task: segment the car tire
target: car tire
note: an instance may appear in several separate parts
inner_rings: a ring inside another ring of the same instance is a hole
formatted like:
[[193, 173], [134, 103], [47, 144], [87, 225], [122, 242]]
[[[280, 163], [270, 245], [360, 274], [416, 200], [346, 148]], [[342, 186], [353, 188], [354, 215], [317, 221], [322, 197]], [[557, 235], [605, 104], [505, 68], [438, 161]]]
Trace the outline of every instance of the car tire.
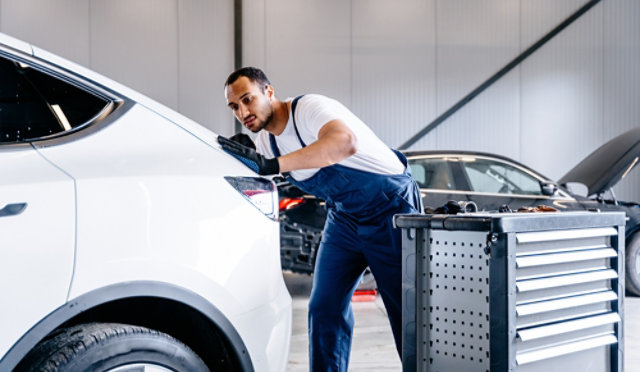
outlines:
[[635, 233], [627, 245], [625, 260], [626, 286], [627, 292], [636, 296], [640, 296], [640, 233]]
[[114, 372], [137, 371], [210, 371], [203, 361], [187, 346], [167, 334], [143, 327], [111, 323], [89, 323], [75, 326], [61, 330], [34, 348], [18, 366], [17, 371], [41, 371], [45, 372], [60, 371], [109, 371]]

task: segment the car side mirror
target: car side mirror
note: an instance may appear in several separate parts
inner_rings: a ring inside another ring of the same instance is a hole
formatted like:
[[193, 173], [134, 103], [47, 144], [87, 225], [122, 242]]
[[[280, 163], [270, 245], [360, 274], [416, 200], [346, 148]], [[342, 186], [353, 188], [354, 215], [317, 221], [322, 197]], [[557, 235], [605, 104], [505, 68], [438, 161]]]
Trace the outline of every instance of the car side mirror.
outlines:
[[558, 187], [555, 183], [551, 182], [546, 182], [542, 181], [540, 182], [541, 190], [543, 195], [550, 196], [554, 195], [557, 191]]

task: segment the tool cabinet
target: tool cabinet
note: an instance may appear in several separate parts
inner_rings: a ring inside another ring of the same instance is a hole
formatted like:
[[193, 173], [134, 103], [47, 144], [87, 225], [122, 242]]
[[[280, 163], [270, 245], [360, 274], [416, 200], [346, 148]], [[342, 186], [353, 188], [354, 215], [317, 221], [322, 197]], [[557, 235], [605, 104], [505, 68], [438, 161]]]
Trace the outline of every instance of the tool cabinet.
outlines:
[[542, 371], [546, 372], [591, 371], [623, 371], [624, 237], [625, 213], [566, 212], [562, 213], [526, 213], [443, 215], [396, 215], [394, 225], [403, 231], [403, 370], [444, 372], [457, 371]]

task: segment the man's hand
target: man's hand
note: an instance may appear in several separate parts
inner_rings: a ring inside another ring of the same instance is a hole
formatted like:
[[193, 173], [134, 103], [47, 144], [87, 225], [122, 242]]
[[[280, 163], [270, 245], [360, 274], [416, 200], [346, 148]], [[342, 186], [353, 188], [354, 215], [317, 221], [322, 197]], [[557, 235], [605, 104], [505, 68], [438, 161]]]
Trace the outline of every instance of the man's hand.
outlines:
[[254, 150], [256, 150], [256, 148], [255, 144], [249, 136], [243, 133], [237, 133], [229, 138], [229, 140], [233, 141], [242, 145], [250, 148]]
[[261, 175], [270, 175], [279, 173], [279, 163], [277, 158], [268, 159], [254, 150], [222, 136], [218, 136], [218, 141], [224, 151], [235, 157], [255, 172]]

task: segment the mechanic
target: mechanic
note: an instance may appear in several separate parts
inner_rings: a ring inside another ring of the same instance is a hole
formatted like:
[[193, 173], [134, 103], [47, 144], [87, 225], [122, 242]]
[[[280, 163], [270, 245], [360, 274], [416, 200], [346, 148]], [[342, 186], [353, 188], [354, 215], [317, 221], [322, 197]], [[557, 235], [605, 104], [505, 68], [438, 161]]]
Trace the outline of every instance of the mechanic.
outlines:
[[256, 151], [221, 136], [217, 138], [224, 150], [235, 156], [262, 176], [283, 173], [289, 181], [301, 189], [326, 201], [328, 215], [317, 257], [309, 306], [309, 356], [311, 371], [347, 371], [354, 322], [350, 299], [365, 268], [369, 266], [377, 284], [390, 320], [397, 350], [401, 354], [402, 309], [401, 304], [401, 231], [392, 227], [392, 215], [399, 213], [412, 213], [422, 210], [419, 189], [412, 177], [405, 156], [389, 148], [357, 117], [338, 101], [321, 95], [309, 94], [283, 101], [275, 96], [273, 87], [261, 69], [246, 67], [231, 73], [225, 84], [226, 101], [236, 117], [248, 129], [257, 134]]

